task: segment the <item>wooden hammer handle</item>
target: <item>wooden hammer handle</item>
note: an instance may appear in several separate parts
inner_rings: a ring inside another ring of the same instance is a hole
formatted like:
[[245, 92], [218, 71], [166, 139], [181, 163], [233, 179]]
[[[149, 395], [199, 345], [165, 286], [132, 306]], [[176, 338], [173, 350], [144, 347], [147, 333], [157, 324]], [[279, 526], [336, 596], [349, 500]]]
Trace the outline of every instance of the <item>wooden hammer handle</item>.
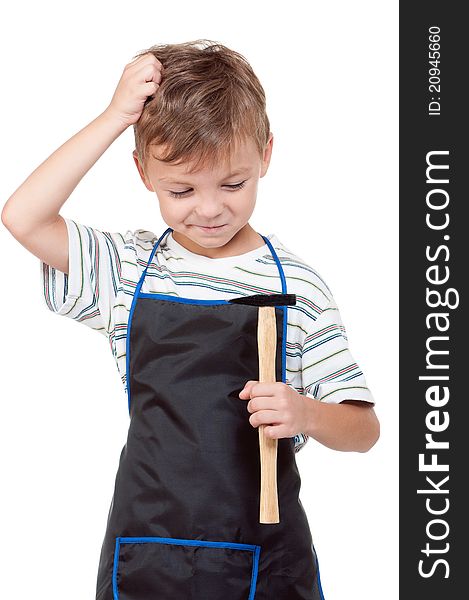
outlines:
[[[259, 429], [260, 463], [261, 475], [260, 498], [260, 523], [279, 523], [279, 514], [277, 484], [277, 458], [278, 440], [266, 437], [264, 431], [265, 425], [260, 424]], [[259, 366], [259, 382], [276, 382], [276, 360], [277, 332], [275, 306], [258, 306], [258, 344]]]

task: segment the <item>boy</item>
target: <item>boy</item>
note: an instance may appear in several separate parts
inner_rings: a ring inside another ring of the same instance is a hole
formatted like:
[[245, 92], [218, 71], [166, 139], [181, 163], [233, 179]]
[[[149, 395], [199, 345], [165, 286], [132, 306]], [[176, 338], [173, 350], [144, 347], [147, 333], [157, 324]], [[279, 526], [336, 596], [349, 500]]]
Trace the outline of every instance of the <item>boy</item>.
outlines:
[[[40, 259], [45, 302], [52, 311], [86, 324], [108, 337], [128, 398], [130, 421], [128, 439], [122, 453], [99, 566], [96, 600], [198, 599], [315, 600], [323, 598], [315, 549], [299, 496], [300, 480], [294, 456], [311, 436], [331, 449], [366, 452], [379, 438], [379, 426], [364, 376], [350, 354], [344, 328], [330, 290], [316, 272], [282, 244], [274, 234], [260, 235], [248, 224], [255, 206], [258, 181], [267, 173], [273, 145], [262, 86], [244, 57], [220, 44], [199, 40], [187, 43], [151, 46], [126, 66], [111, 101], [104, 112], [52, 154], [11, 196], [2, 211], [2, 221], [17, 240]], [[136, 146], [133, 157], [145, 187], [156, 194], [167, 229], [161, 236], [141, 229], [123, 234], [105, 232], [62, 217], [58, 212], [82, 177], [116, 138], [130, 125], [134, 127]], [[276, 383], [258, 382], [257, 359], [257, 305], [230, 302], [234, 299], [261, 302], [280, 293], [290, 306], [277, 307]], [[278, 492], [280, 523], [259, 523], [259, 439], [255, 431], [262, 426], [265, 436], [278, 442]]]

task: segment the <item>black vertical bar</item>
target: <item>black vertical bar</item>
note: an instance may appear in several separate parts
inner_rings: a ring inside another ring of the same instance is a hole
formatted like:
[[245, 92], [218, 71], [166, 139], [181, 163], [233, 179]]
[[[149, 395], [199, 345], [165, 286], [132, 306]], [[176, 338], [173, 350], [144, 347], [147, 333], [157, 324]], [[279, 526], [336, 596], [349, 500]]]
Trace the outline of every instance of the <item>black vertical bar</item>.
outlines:
[[466, 225], [469, 206], [467, 183], [469, 164], [468, 92], [468, 21], [463, 17], [464, 3], [427, 1], [400, 3], [400, 358], [400, 597], [450, 600], [469, 596], [465, 575], [469, 575], [468, 542], [469, 425], [468, 421], [469, 387], [465, 380], [469, 375], [469, 332], [467, 308], [467, 286], [469, 255], [469, 230]]

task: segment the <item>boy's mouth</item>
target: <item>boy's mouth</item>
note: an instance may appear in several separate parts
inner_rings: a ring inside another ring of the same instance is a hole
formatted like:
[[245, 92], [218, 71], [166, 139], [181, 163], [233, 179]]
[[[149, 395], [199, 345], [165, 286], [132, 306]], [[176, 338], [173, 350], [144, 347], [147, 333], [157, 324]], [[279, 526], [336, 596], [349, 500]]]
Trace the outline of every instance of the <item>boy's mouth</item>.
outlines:
[[213, 226], [211, 227], [199, 225], [196, 225], [198, 228], [204, 231], [209, 232], [214, 232], [222, 229], [225, 225]]

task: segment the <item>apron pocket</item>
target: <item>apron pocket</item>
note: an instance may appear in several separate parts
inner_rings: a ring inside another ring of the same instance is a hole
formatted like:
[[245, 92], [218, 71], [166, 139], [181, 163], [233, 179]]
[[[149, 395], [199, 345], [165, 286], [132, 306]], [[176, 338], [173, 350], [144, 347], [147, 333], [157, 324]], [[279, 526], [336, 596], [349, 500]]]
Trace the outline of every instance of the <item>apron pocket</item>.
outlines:
[[227, 542], [156, 537], [117, 537], [116, 541], [112, 581], [114, 600], [202, 600], [254, 600], [261, 546]]

